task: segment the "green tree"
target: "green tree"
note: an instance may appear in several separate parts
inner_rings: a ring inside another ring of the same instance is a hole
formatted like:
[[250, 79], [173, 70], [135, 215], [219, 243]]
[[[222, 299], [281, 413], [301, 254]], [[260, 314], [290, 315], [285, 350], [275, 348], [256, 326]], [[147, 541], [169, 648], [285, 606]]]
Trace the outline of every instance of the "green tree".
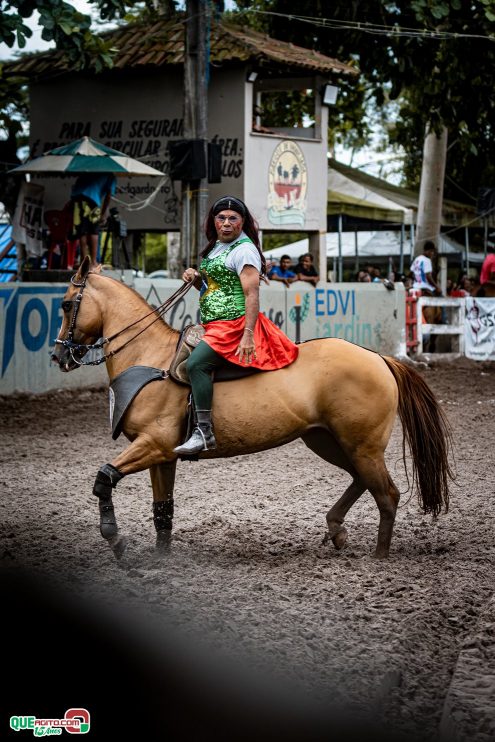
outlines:
[[361, 0], [357, 2], [326, 3], [319, 0], [238, 0], [237, 4], [248, 22], [274, 36], [346, 61], [355, 59], [362, 73], [359, 85], [344, 88], [343, 97], [335, 110], [330, 109], [330, 128], [337, 129], [347, 145], [361, 146], [370, 135], [369, 115], [377, 121], [382, 113], [382, 137], [384, 146], [402, 147], [406, 153], [404, 168], [407, 185], [419, 184], [425, 126], [430, 125], [437, 132], [445, 125], [449, 131], [449, 149], [445, 195], [459, 200], [476, 193], [480, 185], [493, 183], [495, 172], [494, 100], [492, 78], [495, 61], [495, 0]]

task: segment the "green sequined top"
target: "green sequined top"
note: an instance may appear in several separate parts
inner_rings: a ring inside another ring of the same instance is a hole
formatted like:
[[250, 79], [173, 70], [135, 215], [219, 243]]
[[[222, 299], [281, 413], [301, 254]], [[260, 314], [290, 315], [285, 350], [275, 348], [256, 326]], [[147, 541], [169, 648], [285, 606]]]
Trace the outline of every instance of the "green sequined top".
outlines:
[[225, 265], [226, 258], [235, 247], [246, 242], [251, 242], [250, 238], [244, 238], [235, 242], [227, 249], [215, 258], [204, 257], [200, 265], [200, 270], [203, 281], [203, 286], [200, 292], [200, 310], [201, 322], [205, 323], [216, 320], [231, 320], [239, 318], [245, 314], [245, 298], [240, 279], [237, 273], [229, 269]]

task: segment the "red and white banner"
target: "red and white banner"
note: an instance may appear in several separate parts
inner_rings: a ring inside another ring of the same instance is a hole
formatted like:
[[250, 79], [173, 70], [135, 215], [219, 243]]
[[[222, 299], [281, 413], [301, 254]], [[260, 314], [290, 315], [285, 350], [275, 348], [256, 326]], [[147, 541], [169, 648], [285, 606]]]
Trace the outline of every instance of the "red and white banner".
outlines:
[[465, 353], [466, 357], [476, 360], [495, 360], [495, 298], [483, 298], [467, 297], [465, 300]]

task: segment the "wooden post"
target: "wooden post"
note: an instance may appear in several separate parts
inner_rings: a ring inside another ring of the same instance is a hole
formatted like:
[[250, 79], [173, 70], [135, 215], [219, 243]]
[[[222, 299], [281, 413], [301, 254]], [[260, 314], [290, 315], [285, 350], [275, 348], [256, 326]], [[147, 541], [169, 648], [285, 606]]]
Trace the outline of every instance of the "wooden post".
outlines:
[[[209, 29], [208, 5], [206, 0], [186, 0], [186, 16], [184, 74], [184, 139], [203, 139], [205, 162], [207, 162], [207, 123], [208, 119], [207, 60], [207, 45], [206, 40]], [[189, 182], [182, 182], [181, 200], [182, 204], [182, 217], [181, 248], [182, 258], [189, 264], [194, 263], [199, 266], [199, 253], [203, 246], [203, 228], [205, 220], [208, 197], [207, 177]]]

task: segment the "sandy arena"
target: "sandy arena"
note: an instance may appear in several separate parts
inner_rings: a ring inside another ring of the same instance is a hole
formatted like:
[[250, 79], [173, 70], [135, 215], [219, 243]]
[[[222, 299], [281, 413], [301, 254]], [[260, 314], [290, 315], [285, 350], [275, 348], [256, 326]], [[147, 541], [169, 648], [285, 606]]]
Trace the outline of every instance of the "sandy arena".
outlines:
[[326, 512], [346, 488], [349, 476], [322, 461], [299, 441], [266, 453], [223, 461], [179, 463], [175, 494], [174, 540], [168, 553], [156, 554], [148, 472], [128, 477], [118, 485], [114, 499], [119, 526], [130, 542], [119, 562], [99, 534], [96, 502], [91, 492], [97, 469], [125, 446], [125, 440], [111, 441], [106, 389], [1, 398], [1, 572], [4, 590], [4, 667], [10, 670], [0, 734], [7, 732], [10, 714], [63, 715], [67, 707], [86, 707], [92, 715], [91, 731], [96, 739], [125, 728], [143, 739], [314, 739], [467, 740], [481, 742], [495, 739], [495, 609], [492, 602], [495, 568], [495, 489], [494, 484], [495, 364], [461, 361], [421, 369], [452, 424], [458, 480], [452, 488], [450, 512], [435, 519], [420, 512], [415, 495], [410, 496], [402, 463], [402, 433], [398, 422], [387, 452], [388, 467], [402, 494], [389, 560], [373, 560], [379, 513], [367, 492], [347, 515], [348, 544], [340, 553], [323, 543]]

